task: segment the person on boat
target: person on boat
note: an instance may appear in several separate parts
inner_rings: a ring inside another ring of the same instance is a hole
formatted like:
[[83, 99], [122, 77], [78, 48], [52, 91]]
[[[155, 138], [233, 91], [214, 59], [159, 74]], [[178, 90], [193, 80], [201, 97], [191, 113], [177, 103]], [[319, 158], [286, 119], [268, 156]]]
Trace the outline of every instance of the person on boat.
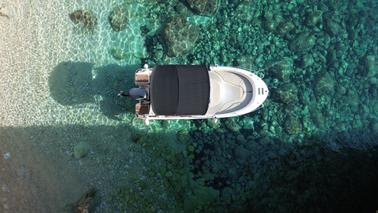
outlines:
[[131, 89], [127, 92], [127, 93], [123, 91], [120, 91], [118, 94], [119, 97], [128, 97], [126, 96], [130, 97], [135, 100], [142, 99], [146, 97], [146, 92], [144, 88], [133, 88]]

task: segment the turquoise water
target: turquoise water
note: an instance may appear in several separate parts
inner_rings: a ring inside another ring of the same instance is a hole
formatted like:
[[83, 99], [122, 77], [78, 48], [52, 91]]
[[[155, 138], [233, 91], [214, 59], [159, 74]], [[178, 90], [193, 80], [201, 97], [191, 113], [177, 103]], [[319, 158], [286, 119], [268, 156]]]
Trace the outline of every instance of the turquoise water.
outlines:
[[[151, 1], [115, 0], [111, 1], [84, 1], [42, 4], [34, 2], [19, 6], [25, 10], [8, 10], [13, 26], [21, 26], [21, 20], [27, 20], [31, 27], [25, 27], [26, 36], [15, 32], [32, 50], [21, 50], [26, 69], [19, 69], [15, 50], [7, 50], [13, 61], [5, 63], [10, 65], [9, 72], [1, 71], [1, 92], [0, 139], [0, 212], [75, 212], [88, 208], [92, 212], [354, 212], [373, 212], [378, 209], [378, 39], [378, 3], [374, 0], [345, 1], [327, 0], [318, 1], [304, 0], [289, 1], [213, 0]], [[149, 127], [134, 116], [134, 102], [116, 97], [118, 92], [134, 86], [134, 71], [144, 64], [214, 64], [244, 68], [261, 75], [271, 91], [263, 108], [244, 116], [221, 120], [216, 124], [209, 120], [197, 121], [154, 121]]]

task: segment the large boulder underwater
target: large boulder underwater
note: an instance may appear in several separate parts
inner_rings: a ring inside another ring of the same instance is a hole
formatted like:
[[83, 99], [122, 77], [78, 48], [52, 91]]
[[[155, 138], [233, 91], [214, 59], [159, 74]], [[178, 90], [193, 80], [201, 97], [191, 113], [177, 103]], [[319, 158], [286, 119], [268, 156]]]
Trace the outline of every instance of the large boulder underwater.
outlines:
[[110, 14], [108, 18], [109, 22], [111, 26], [114, 31], [119, 32], [125, 29], [128, 23], [128, 12], [126, 7], [120, 6], [116, 6]]
[[93, 12], [89, 10], [85, 10], [79, 9], [81, 10], [77, 10], [69, 14], [69, 16], [72, 22], [76, 24], [80, 25], [85, 28], [91, 30], [95, 29], [94, 28], [97, 24], [97, 19]]
[[212, 15], [216, 13], [219, 7], [219, 0], [186, 0], [186, 1], [190, 8], [191, 9], [198, 14], [203, 15]]
[[199, 36], [199, 29], [197, 26], [189, 24], [186, 20], [180, 17], [173, 17], [166, 25], [163, 31], [163, 35], [165, 39], [166, 45], [166, 51], [168, 56], [180, 56], [185, 55], [190, 52], [193, 48]]
[[84, 157], [88, 154], [90, 148], [88, 143], [84, 142], [81, 142], [77, 144], [74, 147], [74, 156], [76, 159], [80, 159]]

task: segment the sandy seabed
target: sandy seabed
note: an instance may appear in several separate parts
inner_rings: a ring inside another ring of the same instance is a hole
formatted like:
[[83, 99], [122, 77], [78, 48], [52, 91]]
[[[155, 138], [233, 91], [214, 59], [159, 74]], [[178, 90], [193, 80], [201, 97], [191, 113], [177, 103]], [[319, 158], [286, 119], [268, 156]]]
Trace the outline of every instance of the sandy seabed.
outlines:
[[[109, 57], [109, 46], [113, 45], [115, 41], [103, 39], [104, 35], [111, 27], [103, 24], [111, 8], [116, 5], [118, 1], [99, 1], [99, 3], [75, 1], [1, 0], [0, 5], [1, 9], [0, 24], [0, 212], [60, 212], [77, 199], [87, 188], [85, 184], [85, 174], [79, 173], [80, 164], [72, 160], [72, 156], [65, 154], [67, 146], [58, 141], [55, 146], [51, 144], [51, 135], [57, 134], [62, 130], [54, 126], [77, 125], [95, 126], [100, 125], [115, 125], [121, 122], [109, 119], [100, 113], [96, 103], [88, 104], [93, 106], [81, 108], [79, 112], [74, 107], [61, 105], [50, 96], [49, 77], [51, 73], [57, 65], [63, 62], [81, 62], [92, 63], [95, 67], [118, 62]], [[96, 33], [83, 40], [83, 35], [74, 31], [74, 26], [68, 16], [72, 11], [83, 8], [90, 9], [98, 16], [99, 26]], [[49, 136], [34, 137], [34, 133], [42, 135], [44, 131], [49, 131]]]
[[[58, 61], [68, 56], [66, 52], [69, 48], [69, 29], [63, 17], [68, 9], [57, 1], [29, 1], [13, 0], [1, 2], [0, 32], [0, 123], [0, 158], [0, 198], [0, 212], [44, 212], [61, 208], [60, 204], [67, 201], [53, 199], [68, 191], [62, 189], [62, 183], [56, 180], [59, 171], [65, 171], [56, 168], [58, 164], [51, 164], [50, 160], [37, 150], [32, 148], [32, 144], [28, 143], [30, 139], [20, 136], [10, 136], [9, 127], [16, 128], [35, 125], [45, 125], [52, 122], [51, 118], [46, 117], [46, 111], [53, 110], [62, 110], [49, 96], [49, 90], [47, 82], [49, 73]], [[74, 190], [70, 191], [75, 194]]]
[[[2, 2], [1, 12], [7, 16], [0, 16], [0, 61], [1, 65], [0, 72], [0, 101], [0, 126], [25, 126], [65, 124], [102, 125], [115, 125], [120, 123], [107, 118], [96, 111], [97, 104], [93, 103], [79, 109], [82, 116], [77, 116], [75, 107], [59, 105], [50, 95], [50, 89], [48, 84], [49, 78], [55, 67], [64, 62], [81, 62], [93, 64], [93, 69], [110, 64], [127, 65], [139, 63], [137, 59], [120, 61], [114, 60], [110, 54], [111, 47], [118, 47], [125, 48], [125, 45], [144, 47], [142, 37], [129, 32], [122, 34], [112, 34], [111, 29], [107, 21], [107, 17], [112, 8], [118, 4], [119, 0], [109, 1], [101, 1], [97, 3], [76, 1], [12, 1], [8, 0]], [[77, 30], [67, 14], [82, 8], [92, 10], [98, 19], [98, 25], [94, 33], [84, 33]], [[125, 34], [127, 38], [123, 39]]]

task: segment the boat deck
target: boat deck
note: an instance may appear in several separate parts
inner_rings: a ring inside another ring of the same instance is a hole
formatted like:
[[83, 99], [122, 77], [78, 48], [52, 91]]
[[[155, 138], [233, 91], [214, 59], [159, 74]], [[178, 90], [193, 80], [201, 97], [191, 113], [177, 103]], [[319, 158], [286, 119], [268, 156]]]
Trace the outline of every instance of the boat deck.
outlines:
[[218, 71], [214, 70], [214, 71], [209, 72], [210, 77], [211, 89], [209, 108], [206, 114], [225, 113], [233, 111], [240, 109], [244, 107], [249, 103], [252, 98], [252, 86], [247, 79], [242, 76], [235, 73], [230, 72]]

